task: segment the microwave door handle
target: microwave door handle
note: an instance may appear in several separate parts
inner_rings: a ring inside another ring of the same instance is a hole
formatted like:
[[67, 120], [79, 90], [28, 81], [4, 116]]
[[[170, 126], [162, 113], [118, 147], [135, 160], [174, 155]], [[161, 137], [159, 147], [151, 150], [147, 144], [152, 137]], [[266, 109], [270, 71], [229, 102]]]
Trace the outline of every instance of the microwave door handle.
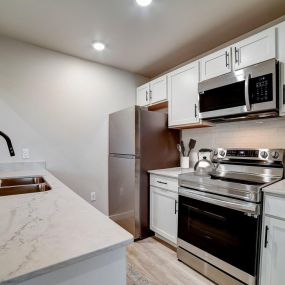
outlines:
[[249, 95], [249, 88], [251, 76], [249, 73], [246, 77], [245, 82], [245, 98], [246, 108], [247, 112], [250, 112], [251, 111], [251, 107]]

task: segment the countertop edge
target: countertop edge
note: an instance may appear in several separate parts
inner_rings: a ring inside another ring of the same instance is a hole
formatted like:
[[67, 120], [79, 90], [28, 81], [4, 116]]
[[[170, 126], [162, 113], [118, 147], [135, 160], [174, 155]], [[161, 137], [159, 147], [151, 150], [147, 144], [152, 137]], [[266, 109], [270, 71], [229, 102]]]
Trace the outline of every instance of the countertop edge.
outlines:
[[147, 171], [149, 174], [163, 176], [163, 177], [167, 177], [171, 178], [178, 179], [178, 176], [181, 174], [189, 173], [194, 171], [195, 170], [191, 167], [186, 169], [184, 169], [180, 167], [172, 167], [174, 168], [159, 169], [149, 170]]
[[[12, 284], [12, 285], [21, 283], [48, 273], [89, 259], [117, 249], [126, 247], [134, 241], [134, 237], [129, 234], [127, 237], [123, 238], [115, 243], [107, 245], [98, 249], [99, 248], [87, 252], [61, 261], [57, 263], [51, 264], [34, 270], [12, 278], [0, 280], [0, 285]], [[46, 178], [48, 182], [50, 178], [54, 179], [57, 184], [53, 188], [59, 190], [63, 189], [67, 190], [78, 199], [85, 202], [87, 206], [93, 207], [87, 202], [79, 195], [66, 185], [58, 179], [48, 170], [44, 168], [40, 168], [38, 169], [28, 169], [24, 171], [32, 174], [28, 175], [33, 175], [36, 173]], [[23, 176], [23, 170], [14, 170], [14, 168], [10, 174], [10, 168], [7, 175], [4, 174], [5, 177]], [[97, 210], [99, 215], [103, 215], [109, 218], [109, 217]]]
[[262, 190], [264, 194], [269, 195], [274, 195], [285, 198], [285, 179], [284, 179], [277, 181], [278, 182], [272, 184], [268, 186], [263, 188]]
[[20, 283], [21, 282], [27, 281], [31, 279], [51, 272], [60, 269], [89, 259], [111, 251], [114, 250], [130, 245], [134, 240], [133, 238], [126, 240], [110, 246], [93, 251], [95, 252], [90, 252], [61, 262], [27, 273], [18, 277], [0, 282], [0, 285], [15, 285]]
[[178, 176], [169, 174], [169, 175], [164, 173], [160, 173], [153, 171], [148, 171], [148, 173], [155, 175], [164, 176], [162, 177], [167, 177], [171, 178], [178, 179]]

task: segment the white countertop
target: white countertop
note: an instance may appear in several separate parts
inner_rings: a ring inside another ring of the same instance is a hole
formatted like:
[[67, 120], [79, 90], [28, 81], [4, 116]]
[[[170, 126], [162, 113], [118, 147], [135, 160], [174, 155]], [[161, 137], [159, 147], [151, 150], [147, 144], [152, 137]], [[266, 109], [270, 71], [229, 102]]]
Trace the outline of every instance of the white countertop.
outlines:
[[263, 192], [267, 193], [265, 194], [270, 194], [281, 195], [285, 197], [285, 179], [283, 180], [282, 180], [271, 185], [264, 188], [263, 187]]
[[0, 197], [0, 284], [15, 284], [65, 266], [129, 244], [134, 240], [130, 234], [93, 207], [44, 169], [32, 170], [5, 171], [0, 166], [0, 177], [25, 176], [38, 175], [43, 176], [53, 189], [46, 192]]
[[164, 169], [153, 170], [147, 171], [152, 174], [164, 176], [174, 178], [178, 178], [178, 175], [185, 173], [192, 172], [195, 170], [193, 168], [185, 169], [178, 167], [174, 168], [170, 168]]

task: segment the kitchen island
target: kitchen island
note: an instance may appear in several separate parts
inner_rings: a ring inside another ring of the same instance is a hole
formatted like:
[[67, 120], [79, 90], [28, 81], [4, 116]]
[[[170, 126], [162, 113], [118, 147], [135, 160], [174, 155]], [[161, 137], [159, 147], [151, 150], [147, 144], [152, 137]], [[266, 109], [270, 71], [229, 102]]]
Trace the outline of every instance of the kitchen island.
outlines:
[[26, 164], [0, 164], [0, 177], [42, 176], [51, 187], [51, 191], [7, 196], [0, 196], [0, 284], [40, 285], [51, 285], [56, 284], [60, 285], [109, 284], [126, 284], [126, 263], [125, 248], [134, 240], [131, 235], [85, 201], [44, 168], [44, 163]]

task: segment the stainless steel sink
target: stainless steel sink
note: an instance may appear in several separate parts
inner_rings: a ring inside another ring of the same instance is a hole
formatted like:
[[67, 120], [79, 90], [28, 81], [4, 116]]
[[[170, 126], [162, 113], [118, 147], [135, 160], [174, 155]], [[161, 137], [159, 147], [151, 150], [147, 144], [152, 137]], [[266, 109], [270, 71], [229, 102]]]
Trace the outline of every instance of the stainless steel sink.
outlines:
[[36, 184], [45, 183], [45, 179], [44, 181], [43, 177], [18, 177], [16, 178], [6, 178], [0, 179], [0, 187], [14, 186], [25, 185]]
[[6, 178], [0, 179], [0, 196], [14, 195], [21, 194], [40, 192], [51, 190], [51, 188], [48, 184], [44, 179], [43, 177], [20, 177], [16, 178]]

